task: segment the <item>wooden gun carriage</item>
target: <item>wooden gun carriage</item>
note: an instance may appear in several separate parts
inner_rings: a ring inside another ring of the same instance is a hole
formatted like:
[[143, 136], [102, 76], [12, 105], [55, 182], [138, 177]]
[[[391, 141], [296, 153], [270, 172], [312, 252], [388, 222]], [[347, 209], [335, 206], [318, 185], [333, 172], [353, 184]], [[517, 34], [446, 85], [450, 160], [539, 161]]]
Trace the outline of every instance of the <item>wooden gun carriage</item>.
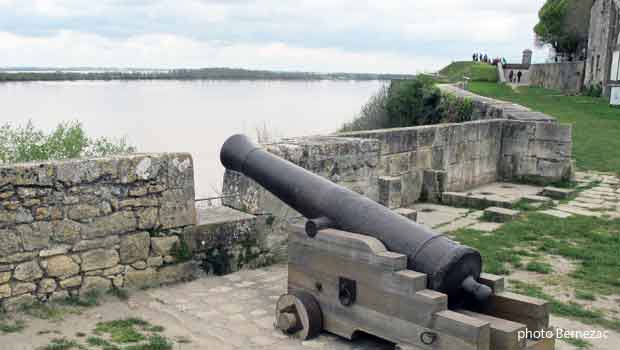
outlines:
[[479, 252], [414, 222], [373, 201], [267, 152], [241, 134], [229, 138], [222, 148], [220, 158], [225, 167], [248, 176], [308, 219], [304, 225], [291, 225], [289, 240], [288, 292], [278, 300], [276, 308], [276, 326], [287, 333], [307, 340], [324, 330], [352, 340], [357, 332], [364, 332], [395, 343], [402, 348], [432, 350], [514, 350], [529, 349], [546, 350], [554, 348], [554, 339], [527, 339], [519, 332], [549, 329], [549, 307], [548, 302], [505, 292], [503, 278], [482, 273], [482, 259]]

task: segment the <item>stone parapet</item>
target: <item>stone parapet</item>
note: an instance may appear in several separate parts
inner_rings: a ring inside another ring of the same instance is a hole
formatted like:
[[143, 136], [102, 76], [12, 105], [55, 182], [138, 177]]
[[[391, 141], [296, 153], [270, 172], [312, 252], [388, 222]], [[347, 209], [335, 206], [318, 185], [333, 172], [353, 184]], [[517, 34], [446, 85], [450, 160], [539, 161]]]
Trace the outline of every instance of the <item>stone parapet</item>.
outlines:
[[106, 158], [30, 163], [0, 166], [0, 272], [0, 298], [6, 307], [17, 301], [42, 300], [78, 294], [82, 291], [97, 288], [126, 287], [137, 279], [148, 278], [151, 284], [164, 283], [191, 278], [192, 263], [179, 263], [175, 251], [179, 246], [179, 236], [185, 228], [195, 225], [193, 160], [189, 154], [175, 153], [171, 154], [139, 154]]

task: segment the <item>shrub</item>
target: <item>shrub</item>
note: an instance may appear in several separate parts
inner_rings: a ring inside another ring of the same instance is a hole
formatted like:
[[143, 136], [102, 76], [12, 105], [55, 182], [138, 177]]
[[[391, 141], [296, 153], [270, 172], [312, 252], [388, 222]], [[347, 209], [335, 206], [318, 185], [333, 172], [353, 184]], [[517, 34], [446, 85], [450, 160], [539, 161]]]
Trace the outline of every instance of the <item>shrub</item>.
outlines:
[[442, 94], [441, 102], [442, 122], [453, 123], [458, 123], [470, 121], [472, 117], [474, 108], [473, 103], [470, 99], [456, 96], [449, 94]]
[[87, 136], [81, 123], [76, 121], [61, 123], [49, 134], [35, 127], [30, 120], [25, 126], [13, 126], [9, 124], [0, 127], [0, 164], [24, 162], [38, 160], [50, 160], [89, 157], [96, 157], [135, 152], [135, 148], [127, 144], [126, 139], [112, 140], [104, 137], [92, 139]]
[[428, 76], [421, 75], [412, 80], [405, 80], [393, 81], [388, 88], [384, 87], [375, 95], [368, 102], [362, 109], [360, 115], [351, 122], [344, 125], [340, 131], [354, 131], [436, 124], [443, 122], [463, 122], [471, 120], [473, 112], [473, 104], [471, 100], [447, 94], [443, 94], [435, 84], [435, 78]]
[[389, 97], [386, 105], [386, 109], [389, 117], [391, 127], [399, 127], [420, 125], [437, 124], [441, 119], [440, 107], [441, 95], [440, 90], [435, 86], [434, 82], [431, 78], [424, 76], [420, 76], [413, 80], [399, 81], [392, 82], [389, 92]]

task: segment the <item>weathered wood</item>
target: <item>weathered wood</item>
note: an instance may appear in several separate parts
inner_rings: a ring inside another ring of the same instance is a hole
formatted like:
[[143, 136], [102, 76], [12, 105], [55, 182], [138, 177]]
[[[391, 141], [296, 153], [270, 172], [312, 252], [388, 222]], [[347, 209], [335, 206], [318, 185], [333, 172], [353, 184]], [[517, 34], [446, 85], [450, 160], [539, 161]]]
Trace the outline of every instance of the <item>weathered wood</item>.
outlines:
[[490, 326], [490, 341], [491, 349], [496, 350], [520, 350], [524, 348], [526, 344], [526, 339], [519, 339], [518, 333], [525, 330], [525, 325], [523, 324], [487, 315], [465, 310], [459, 310], [457, 312], [470, 316], [479, 320], [489, 322]]
[[315, 238], [310, 238], [297, 226], [295, 231], [289, 235], [289, 257], [297, 255], [300, 260], [309, 255], [309, 250], [322, 252], [325, 255], [336, 256], [340, 259], [344, 259], [355, 264], [368, 264], [373, 265], [393, 271], [406, 269], [407, 263], [407, 259], [405, 255], [400, 254], [388, 251], [380, 241], [372, 237], [335, 230], [321, 230]]
[[478, 349], [489, 349], [490, 343], [490, 331], [489, 322], [468, 316], [463, 314], [448, 310], [436, 313], [433, 325], [433, 329], [438, 330], [465, 340], [470, 343], [478, 344]]
[[[411, 296], [407, 296], [391, 293], [381, 289], [380, 285], [363, 283], [357, 280], [357, 299], [355, 304], [364, 306], [369, 309], [422, 325], [427, 326], [432, 323], [434, 313], [447, 309], [447, 297], [443, 294], [430, 290], [423, 290]], [[322, 295], [335, 303], [339, 303], [338, 280], [340, 276], [293, 264], [289, 264], [289, 287], [294, 286], [313, 291], [315, 296]], [[319, 293], [316, 287], [318, 282], [322, 287]]]
[[[362, 331], [382, 338], [395, 343], [412, 345], [422, 350], [488, 350], [488, 346], [480, 348], [477, 342], [469, 342], [464, 339], [433, 329], [421, 326], [390, 315], [372, 310], [360, 304], [355, 304], [350, 307], [344, 307], [321, 292], [317, 296], [323, 312], [323, 325], [325, 330], [339, 335], [352, 334], [356, 331]], [[421, 332], [432, 332], [438, 335], [436, 342], [431, 345], [425, 345], [420, 340]], [[289, 286], [294, 290], [306, 290], [297, 286]]]
[[491, 274], [485, 273], [481, 273], [479, 282], [488, 286], [494, 290], [492, 291], [496, 294], [504, 292], [505, 286], [503, 277]]
[[482, 304], [481, 313], [512, 321], [519, 323], [525, 324], [528, 330], [532, 331], [549, 328], [549, 317], [550, 307], [549, 302], [544, 300], [521, 295], [509, 292], [503, 292], [492, 295], [489, 299]]
[[[460, 310], [456, 312], [447, 309], [447, 295], [428, 289], [426, 274], [406, 269], [406, 256], [388, 251], [376, 238], [330, 229], [320, 231], [315, 238], [308, 238], [302, 226], [297, 225], [289, 237], [289, 266], [288, 285], [289, 291], [304, 291], [313, 295], [320, 305], [323, 317], [323, 328], [328, 332], [350, 339], [359, 331], [377, 336], [409, 349], [428, 350], [525, 350], [525, 340], [519, 341], [517, 332], [526, 326], [531, 329], [548, 328], [549, 305], [545, 301], [505, 292], [503, 277], [482, 273], [481, 282], [493, 289], [494, 293], [478, 312]], [[339, 278], [346, 278], [356, 282], [356, 300], [350, 307], [342, 305], [339, 298]], [[437, 335], [437, 340], [431, 345], [424, 344], [420, 339], [422, 332], [432, 332]], [[548, 342], [530, 342], [531, 350], [549, 350]], [[291, 320], [283, 320], [284, 325]]]

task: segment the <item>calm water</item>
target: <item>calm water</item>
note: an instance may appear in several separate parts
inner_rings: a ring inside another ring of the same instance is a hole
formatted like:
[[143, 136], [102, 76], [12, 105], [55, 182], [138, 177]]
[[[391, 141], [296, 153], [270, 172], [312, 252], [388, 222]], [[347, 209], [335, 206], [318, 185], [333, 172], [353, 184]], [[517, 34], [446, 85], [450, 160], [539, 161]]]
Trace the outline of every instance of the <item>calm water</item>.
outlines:
[[142, 152], [190, 152], [194, 157], [197, 197], [211, 196], [220, 189], [223, 170], [218, 157], [219, 148], [228, 136], [242, 132], [256, 138], [256, 130], [266, 128], [277, 137], [300, 136], [333, 132], [344, 122], [353, 118], [363, 104], [384, 83], [379, 81], [359, 82], [324, 81], [318, 82], [273, 81], [144, 81], [114, 82], [45, 82], [0, 84], [0, 104], [2, 108], [0, 123], [22, 124], [31, 119], [37, 127], [49, 130], [62, 121], [81, 120], [90, 136], [125, 137]]

